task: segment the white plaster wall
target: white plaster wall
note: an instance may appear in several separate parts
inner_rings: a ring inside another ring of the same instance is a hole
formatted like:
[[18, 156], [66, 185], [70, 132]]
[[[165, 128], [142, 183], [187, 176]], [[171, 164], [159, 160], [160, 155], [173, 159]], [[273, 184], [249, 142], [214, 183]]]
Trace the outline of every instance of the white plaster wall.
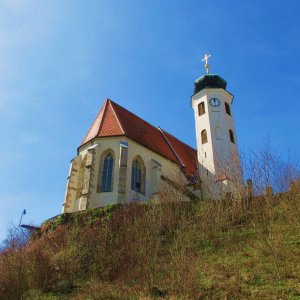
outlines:
[[[91, 182], [90, 187], [91, 188], [88, 201], [88, 208], [93, 208], [117, 203], [118, 195], [119, 166], [120, 152], [120, 138], [113, 138], [107, 137], [109, 138], [97, 139], [93, 141], [93, 145], [97, 144], [99, 146], [95, 148], [94, 164], [95, 170], [95, 177], [93, 178], [93, 182]], [[114, 153], [113, 178], [113, 188], [112, 192], [102, 192], [98, 193], [97, 188], [99, 173], [99, 169], [101, 157], [103, 153], [109, 149], [111, 149]], [[79, 155], [83, 156], [87, 153], [88, 149], [91, 145], [90, 143], [79, 149]]]
[[[202, 165], [211, 173], [217, 176], [223, 174], [225, 169], [230, 165], [233, 159], [233, 155], [237, 155], [238, 151], [237, 144], [237, 139], [234, 124], [234, 119], [231, 106], [233, 95], [222, 89], [214, 89], [206, 88], [192, 97], [192, 106], [194, 110], [196, 130], [196, 135], [198, 154], [198, 158], [200, 165]], [[211, 107], [208, 102], [210, 98], [217, 98], [221, 100], [221, 105], [218, 107]], [[201, 137], [201, 133], [205, 128], [207, 131], [208, 139], [208, 143], [202, 145]], [[198, 114], [198, 106], [200, 102], [205, 102], [205, 114], [200, 116]], [[221, 126], [222, 138], [217, 140], [216, 131], [216, 127]], [[229, 129], [233, 131], [235, 140], [235, 144], [230, 142]], [[224, 101], [230, 105], [231, 116], [226, 113]], [[205, 151], [206, 153], [206, 159], [205, 156]]]
[[[171, 179], [181, 183], [187, 183], [187, 179], [177, 164], [154, 152], [130, 139], [126, 137], [108, 137], [106, 138], [98, 138], [93, 141], [93, 145], [97, 144], [99, 146], [95, 148], [95, 155], [94, 159], [95, 167], [95, 176], [91, 183], [92, 189], [88, 201], [88, 208], [93, 208], [118, 203], [119, 168], [120, 162], [120, 142], [128, 142], [128, 148], [127, 174], [126, 189], [126, 202], [131, 202], [136, 196], [136, 192], [131, 190], [131, 181], [132, 161], [137, 156], [141, 157], [145, 165], [146, 171], [146, 176], [145, 195], [138, 194], [139, 201], [145, 201], [152, 197], [152, 193], [157, 190], [157, 186], [151, 182], [151, 175], [153, 164], [152, 160], [156, 161], [161, 165], [160, 170], [157, 174], [159, 177], [158, 181], [160, 181], [160, 175], [164, 175]], [[113, 192], [97, 192], [97, 182], [99, 174], [99, 170], [100, 160], [103, 153], [108, 150], [110, 149], [114, 152], [115, 158], [113, 170]], [[80, 148], [79, 155], [83, 157], [87, 153], [88, 149], [91, 145], [90, 143]]]
[[[192, 106], [194, 110], [194, 114], [196, 131], [197, 153], [199, 165], [200, 164], [210, 171], [208, 172], [214, 173], [215, 171], [214, 167], [215, 167], [213, 162], [214, 156], [211, 140], [211, 134], [212, 136], [210, 122], [208, 111], [208, 100], [206, 94], [202, 95], [199, 93], [192, 98]], [[198, 109], [198, 105], [202, 102], [204, 102], [205, 108], [205, 114], [199, 116]], [[201, 133], [204, 129], [207, 131], [208, 143], [202, 144]], [[205, 175], [200, 173], [201, 177]], [[206, 152], [206, 157], [204, 156]]]
[[181, 182], [188, 183], [184, 175], [177, 164], [152, 151], [145, 147], [127, 138], [128, 144], [128, 163], [127, 174], [126, 195], [126, 199], [128, 202], [132, 201], [135, 192], [131, 190], [131, 165], [133, 160], [136, 156], [140, 156], [145, 164], [146, 170], [146, 179], [145, 196], [140, 194], [139, 195], [139, 200], [145, 201], [152, 196], [151, 181], [152, 164], [151, 163], [152, 159], [158, 162], [161, 166], [161, 174], [177, 182]]

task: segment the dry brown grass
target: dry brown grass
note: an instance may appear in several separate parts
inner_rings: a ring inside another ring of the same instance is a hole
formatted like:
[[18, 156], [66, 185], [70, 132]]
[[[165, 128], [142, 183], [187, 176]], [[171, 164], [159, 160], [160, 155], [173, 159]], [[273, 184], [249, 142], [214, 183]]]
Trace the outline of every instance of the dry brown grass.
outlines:
[[[246, 193], [237, 193], [229, 199], [218, 201], [187, 202], [181, 200], [179, 196], [167, 191], [161, 195], [160, 203], [138, 204], [131, 204], [87, 211], [59, 217], [52, 225], [45, 225], [43, 234], [39, 237], [31, 238], [27, 244], [18, 243], [18, 235], [9, 237], [6, 250], [0, 254], [0, 300], [39, 299], [170, 299], [300, 299], [300, 189], [299, 182], [293, 184], [290, 191], [273, 195], [267, 194], [252, 198], [249, 206], [249, 199], [240, 196]], [[273, 180], [269, 177], [268, 181], [259, 180], [269, 184]], [[286, 180], [292, 180], [287, 176], [285, 171]], [[264, 173], [256, 170], [260, 174]]]
[[[300, 291], [297, 285], [300, 279], [299, 269], [300, 257], [299, 214], [300, 194], [294, 191], [275, 196], [255, 198], [251, 209], [246, 210], [241, 202], [208, 201], [200, 203], [187, 203], [169, 202], [145, 205], [133, 204], [119, 207], [100, 218], [95, 217], [93, 224], [86, 224], [83, 218], [75, 224], [71, 221], [59, 226], [38, 238], [32, 239], [23, 247], [10, 248], [0, 255], [0, 299], [43, 299], [32, 291], [39, 291], [40, 295], [51, 295], [52, 299], [111, 299], [152, 299], [159, 297], [166, 299], [236, 299], [270, 299], [278, 297], [285, 299], [300, 296]], [[85, 212], [85, 218], [95, 211]]]

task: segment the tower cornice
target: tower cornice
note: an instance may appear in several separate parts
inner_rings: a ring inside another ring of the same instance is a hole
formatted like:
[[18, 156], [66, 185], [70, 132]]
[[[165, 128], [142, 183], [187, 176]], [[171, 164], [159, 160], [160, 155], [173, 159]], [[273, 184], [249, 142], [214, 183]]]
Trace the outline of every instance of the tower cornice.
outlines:
[[193, 102], [194, 101], [200, 99], [201, 97], [209, 94], [218, 93], [222, 95], [226, 98], [230, 99], [230, 104], [232, 104], [233, 103], [234, 95], [227, 91], [222, 88], [205, 88], [200, 91], [192, 96], [191, 97], [191, 107]]

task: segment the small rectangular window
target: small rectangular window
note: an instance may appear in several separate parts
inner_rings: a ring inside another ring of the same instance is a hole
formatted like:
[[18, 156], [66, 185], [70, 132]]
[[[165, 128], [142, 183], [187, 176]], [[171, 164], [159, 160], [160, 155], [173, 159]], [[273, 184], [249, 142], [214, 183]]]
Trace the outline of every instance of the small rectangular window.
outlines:
[[204, 102], [201, 102], [198, 106], [198, 113], [200, 117], [202, 115], [205, 114], [205, 106]]
[[229, 130], [230, 141], [233, 143], [235, 143], [233, 131], [230, 129]]
[[225, 110], [228, 115], [231, 115], [230, 107], [228, 103], [225, 102]]

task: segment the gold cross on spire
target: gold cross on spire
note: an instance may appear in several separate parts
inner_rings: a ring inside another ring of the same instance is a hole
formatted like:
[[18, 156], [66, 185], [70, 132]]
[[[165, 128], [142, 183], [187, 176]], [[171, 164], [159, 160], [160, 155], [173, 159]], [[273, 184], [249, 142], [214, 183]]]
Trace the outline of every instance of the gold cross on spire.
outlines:
[[205, 54], [203, 59], [201, 60], [204, 61], [205, 61], [205, 66], [206, 72], [208, 75], [209, 71], [209, 67], [208, 60], [210, 56], [211, 58], [211, 55], [209, 54]]

